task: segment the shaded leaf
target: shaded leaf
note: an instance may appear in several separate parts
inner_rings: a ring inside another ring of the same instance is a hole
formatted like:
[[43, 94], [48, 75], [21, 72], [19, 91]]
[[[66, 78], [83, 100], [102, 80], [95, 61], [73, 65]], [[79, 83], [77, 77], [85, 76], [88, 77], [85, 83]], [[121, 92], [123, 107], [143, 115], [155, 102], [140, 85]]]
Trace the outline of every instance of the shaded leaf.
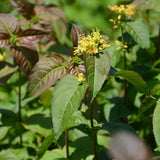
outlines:
[[16, 124], [17, 121], [18, 123], [18, 116], [13, 112], [9, 110], [4, 109], [0, 109], [0, 114], [2, 114], [1, 120], [3, 124], [3, 125], [7, 126], [11, 126]]
[[29, 81], [27, 90], [29, 98], [30, 97], [36, 96], [38, 95], [48, 88], [53, 85], [56, 81], [57, 80], [66, 74], [66, 70], [63, 64], [65, 61], [63, 57], [57, 54], [53, 54], [53, 55], [48, 56], [41, 59], [40, 60], [34, 67], [29, 77]]
[[18, 67], [16, 65], [16, 67], [9, 64], [10, 63], [5, 62], [1, 61], [3, 62], [0, 62], [0, 84], [5, 84], [10, 77], [17, 71]]
[[23, 122], [23, 126], [27, 129], [31, 130], [31, 131], [39, 134], [45, 137], [49, 135], [52, 131], [52, 126], [51, 117], [43, 114], [36, 114], [34, 115], [33, 115], [27, 119]]
[[[160, 133], [159, 135], [160, 131], [160, 124], [159, 126], [160, 122], [160, 102], [158, 101], [155, 109], [153, 115], [153, 132], [155, 137], [155, 141], [156, 141], [158, 147], [160, 147]], [[159, 150], [160, 152], [160, 149]]]
[[108, 130], [106, 131], [110, 132], [111, 135], [119, 131], [123, 130], [131, 132], [136, 134], [136, 131], [129, 125], [124, 123], [116, 122], [104, 122], [102, 128]]
[[41, 146], [38, 152], [37, 153], [38, 157], [41, 158], [47, 150], [49, 146], [53, 143], [54, 137], [54, 133], [52, 133], [46, 137]]
[[78, 108], [85, 93], [88, 86], [86, 83], [80, 84], [79, 83], [77, 79], [78, 78], [73, 75], [68, 75], [59, 81], [59, 82], [56, 86], [53, 93], [52, 106], [52, 113], [53, 127], [55, 135], [55, 139], [57, 140], [64, 130], [65, 131], [67, 128], [67, 124], [69, 123], [69, 119]]
[[71, 35], [73, 46], [74, 47], [76, 47], [78, 44], [78, 38], [79, 36], [84, 34], [82, 31], [77, 25], [73, 24], [72, 23]]
[[0, 32], [1, 34], [4, 33], [9, 35], [14, 34], [16, 34], [19, 30], [19, 26], [17, 18], [9, 14], [0, 14]]
[[88, 156], [93, 154], [93, 145], [90, 137], [86, 136], [82, 136], [84, 137], [81, 137], [77, 139], [71, 143], [70, 144], [71, 147], [75, 148], [74, 152], [71, 154], [70, 159], [71, 160], [79, 160], [84, 159]]
[[146, 24], [141, 20], [139, 19], [137, 20], [132, 22], [122, 23], [122, 26], [125, 30], [126, 31], [130, 34], [137, 43], [143, 48], [149, 48], [150, 44], [149, 39], [149, 31]]
[[132, 134], [128, 132], [121, 131], [114, 135], [111, 141], [111, 147], [110, 151], [111, 155], [117, 159], [118, 160], [151, 160], [151, 155], [150, 151], [146, 145], [141, 141], [139, 137], [134, 134]]
[[91, 101], [91, 103], [96, 96], [98, 92], [101, 88], [106, 78], [110, 68], [110, 58], [109, 54], [105, 51], [104, 53], [101, 53], [97, 56], [86, 55], [85, 61], [86, 69], [86, 78], [90, 88], [92, 98]]
[[12, 54], [14, 55], [15, 59], [21, 70], [24, 74], [24, 75], [28, 77], [31, 71], [31, 70], [33, 67], [37, 62], [39, 58], [38, 55], [37, 51], [30, 49], [31, 48], [22, 47], [14, 46], [16, 47], [12, 47], [11, 50]]
[[29, 20], [30, 19], [35, 15], [34, 10], [33, 4], [32, 6], [29, 2], [28, 2], [24, 0], [10, 0], [11, 4], [16, 10], [18, 13], [24, 17]]
[[146, 94], [148, 94], [148, 89], [147, 84], [140, 75], [140, 74], [137, 73], [137, 72], [125, 70], [121, 70], [117, 72], [116, 71], [115, 76], [119, 76], [125, 79], [133, 85], [137, 90], [139, 92]]
[[154, 99], [150, 97], [145, 97], [143, 100], [139, 110], [138, 116], [142, 116], [140, 115], [142, 114], [154, 105], [156, 104], [156, 99]]

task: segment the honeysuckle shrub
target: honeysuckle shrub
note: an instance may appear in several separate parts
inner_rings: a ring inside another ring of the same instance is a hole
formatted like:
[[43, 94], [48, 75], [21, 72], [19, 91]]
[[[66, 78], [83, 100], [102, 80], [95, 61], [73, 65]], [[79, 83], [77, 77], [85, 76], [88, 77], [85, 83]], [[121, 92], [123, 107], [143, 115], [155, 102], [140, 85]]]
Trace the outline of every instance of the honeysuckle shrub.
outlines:
[[0, 93], [0, 159], [14, 160], [27, 160], [31, 159], [50, 160], [66, 159], [77, 160], [99, 160], [114, 159], [121, 160], [140, 159], [144, 160], [159, 159], [160, 155], [160, 109], [159, 105], [160, 91], [160, 71], [159, 67], [160, 41], [160, 20], [159, 22], [160, 12], [159, 0], [135, 1], [137, 0], [117, 0], [113, 1], [101, 0], [76, 1], [64, 0], [59, 1], [39, 0], [1, 0], [0, 11]]

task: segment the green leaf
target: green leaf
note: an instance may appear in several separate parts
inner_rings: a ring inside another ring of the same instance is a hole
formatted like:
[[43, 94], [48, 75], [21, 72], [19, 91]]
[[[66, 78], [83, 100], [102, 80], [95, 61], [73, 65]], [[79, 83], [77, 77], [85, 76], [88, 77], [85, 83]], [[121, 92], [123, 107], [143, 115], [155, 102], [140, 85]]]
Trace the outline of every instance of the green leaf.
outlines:
[[36, 96], [38, 95], [51, 86], [56, 82], [56, 80], [60, 78], [66, 74], [66, 70], [63, 64], [65, 61], [63, 57], [57, 54], [54, 54], [43, 58], [38, 62], [36, 64], [33, 68], [31, 73], [29, 77], [29, 81], [27, 90], [29, 98], [30, 97]]
[[7, 126], [1, 126], [0, 129], [0, 140], [4, 138], [7, 134], [9, 129], [11, 128]]
[[67, 125], [69, 121], [70, 118], [73, 114], [78, 108], [85, 93], [88, 86], [86, 83], [84, 83], [80, 84], [78, 81], [76, 76], [72, 75], [68, 75], [59, 81], [59, 82], [56, 86], [53, 92], [52, 107], [52, 113], [53, 127], [55, 135], [55, 139], [57, 140], [62, 133], [64, 131], [67, 129]]
[[119, 76], [125, 79], [129, 82], [135, 87], [137, 91], [145, 94], [148, 94], [148, 89], [147, 84], [140, 75], [140, 74], [137, 73], [137, 72], [125, 70], [121, 70], [117, 72], [116, 71], [115, 76]]
[[18, 123], [18, 116], [13, 112], [9, 110], [4, 109], [0, 109], [0, 114], [2, 114], [1, 120], [3, 124], [3, 125], [7, 126], [11, 126], [16, 124], [17, 121]]
[[100, 55], [94, 56], [90, 55], [86, 55], [85, 63], [86, 67], [86, 78], [90, 88], [92, 98], [91, 101], [92, 102], [96, 96], [98, 92], [101, 88], [106, 78], [110, 68], [110, 58], [109, 54], [105, 51], [105, 52], [98, 54]]
[[140, 19], [137, 20], [133, 22], [122, 23], [122, 28], [123, 26], [124, 30], [128, 32], [139, 45], [143, 48], [149, 48], [150, 44], [149, 39], [149, 31], [146, 24]]
[[51, 117], [43, 114], [37, 114], [33, 115], [27, 119], [26, 120], [23, 124], [24, 128], [25, 128], [32, 131], [33, 132], [37, 133], [45, 137], [49, 135], [52, 131], [51, 128], [52, 130], [52, 126]]
[[5, 150], [2, 150], [0, 153], [0, 159], [3, 160], [18, 160], [18, 158], [13, 152]]
[[59, 160], [57, 159], [63, 160], [64, 159], [63, 150], [59, 149], [55, 149], [51, 151], [47, 151], [45, 154], [40, 160]]
[[38, 152], [37, 153], [38, 157], [41, 158], [47, 150], [49, 146], [53, 143], [54, 137], [54, 133], [51, 133], [50, 135], [46, 137], [46, 138], [43, 142]]
[[18, 67], [17, 66], [13, 66], [6, 62], [0, 62], [0, 84], [5, 84], [10, 77], [17, 71]]
[[80, 125], [81, 124], [85, 124], [89, 126], [90, 126], [90, 120], [88, 120], [83, 116], [82, 112], [78, 111], [76, 113], [75, 111], [69, 120], [67, 126], [67, 128], [69, 128]]
[[157, 145], [158, 146], [160, 146], [160, 124], [159, 126], [160, 122], [160, 101], [158, 101], [157, 105], [154, 111], [153, 118], [153, 131]]

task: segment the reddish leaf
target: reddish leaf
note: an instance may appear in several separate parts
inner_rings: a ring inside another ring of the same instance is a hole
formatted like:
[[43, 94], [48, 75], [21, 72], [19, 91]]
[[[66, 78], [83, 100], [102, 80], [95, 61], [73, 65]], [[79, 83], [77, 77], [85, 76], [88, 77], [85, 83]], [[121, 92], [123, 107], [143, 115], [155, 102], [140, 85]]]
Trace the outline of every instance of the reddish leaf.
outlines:
[[48, 88], [53, 85], [56, 81], [57, 80], [66, 74], [66, 70], [63, 64], [65, 61], [63, 57], [57, 54], [53, 54], [46, 57], [43, 57], [33, 68], [31, 73], [29, 77], [29, 81], [27, 90], [29, 98], [30, 97], [36, 96], [38, 95]]
[[25, 0], [10, 0], [12, 5], [17, 11], [18, 13], [27, 19], [31, 19], [35, 14], [34, 13], [34, 9], [33, 5], [32, 5], [28, 2], [23, 1]]
[[10, 36], [9, 35], [4, 33], [0, 33], [0, 47], [6, 47], [11, 45], [10, 41], [9, 40]]
[[15, 46], [17, 47], [13, 47], [12, 46], [11, 51], [13, 54], [16, 60], [16, 61], [19, 66], [21, 70], [24, 74], [24, 75], [28, 77], [31, 71], [31, 70], [36, 63], [37, 63], [38, 59], [38, 54], [35, 50], [31, 50], [30, 48], [23, 47], [19, 47]]
[[66, 20], [64, 13], [60, 8], [55, 6], [49, 7], [44, 5], [40, 5], [40, 6], [35, 7], [35, 11], [36, 15], [38, 15], [40, 19], [44, 20], [50, 23], [50, 22], [58, 20], [60, 18], [62, 18], [65, 22]]
[[31, 29], [27, 29], [27, 30], [19, 32], [17, 35], [19, 38], [19, 40], [18, 41], [20, 45], [25, 46], [30, 46], [38, 42], [46, 36], [46, 32], [42, 31], [43, 30]]
[[78, 44], [78, 36], [85, 34], [82, 32], [82, 31], [77, 25], [73, 24], [72, 23], [71, 35], [73, 46], [74, 47], [76, 47]]
[[150, 150], [148, 148], [139, 138], [139, 137], [135, 135], [128, 132], [120, 131], [122, 132], [118, 132], [115, 136], [114, 134], [112, 141], [111, 142], [111, 148], [110, 152], [112, 156], [113, 156], [118, 160], [152, 160]]
[[66, 20], [65, 16], [63, 12], [60, 8], [53, 6], [50, 7], [43, 5], [37, 7], [35, 9], [36, 16], [37, 14], [39, 18], [39, 23], [40, 23], [42, 28], [44, 28], [48, 33], [49, 31], [49, 38], [51, 38], [53, 40], [57, 41], [56, 35], [60, 41], [63, 43], [67, 28], [66, 24]]
[[85, 76], [85, 66], [80, 64], [81, 65], [76, 66], [75, 67], [73, 63], [70, 63], [68, 67], [67, 72], [68, 74], [72, 74], [77, 76], [79, 73], [83, 73]]
[[19, 30], [20, 28], [17, 18], [9, 14], [0, 14], [0, 33], [4, 33], [9, 35], [14, 34], [16, 34]]

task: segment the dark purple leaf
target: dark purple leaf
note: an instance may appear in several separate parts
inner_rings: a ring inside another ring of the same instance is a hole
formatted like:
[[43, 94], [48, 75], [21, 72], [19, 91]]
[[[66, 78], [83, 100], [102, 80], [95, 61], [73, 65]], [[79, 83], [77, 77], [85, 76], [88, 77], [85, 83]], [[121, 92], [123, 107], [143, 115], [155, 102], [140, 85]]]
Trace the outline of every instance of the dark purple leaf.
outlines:
[[38, 42], [46, 36], [46, 32], [42, 31], [43, 30], [31, 29], [27, 29], [27, 30], [19, 32], [17, 35], [19, 37], [18, 41], [21, 46], [30, 46]]
[[9, 35], [4, 33], [0, 33], [0, 47], [6, 47], [11, 45], [10, 41], [9, 40], [10, 36]]
[[57, 80], [66, 74], [66, 70], [64, 65], [63, 64], [65, 61], [65, 59], [61, 56], [57, 54], [53, 54], [46, 57], [43, 57], [33, 68], [31, 73], [29, 77], [29, 81], [27, 90], [29, 98], [30, 97], [36, 96], [38, 95], [48, 88], [53, 85], [56, 81]]
[[82, 31], [77, 25], [73, 24], [72, 23], [71, 35], [73, 46], [74, 47], [76, 47], [78, 44], [78, 36], [85, 34], [82, 32]]
[[[12, 46], [11, 51], [13, 54], [17, 63], [19, 66], [21, 70], [24, 74], [24, 75], [28, 77], [31, 71], [31, 70], [36, 63], [37, 63], [38, 59], [38, 55], [37, 51], [33, 50], [29, 48], [24, 47], [20, 47], [16, 46], [17, 47], [13, 47]], [[32, 46], [31, 48], [33, 48]]]
[[72, 64], [71, 62], [68, 67], [67, 72], [68, 74], [72, 74], [77, 76], [79, 73], [83, 73], [85, 76], [85, 66], [81, 64], [77, 65], [79, 66], [74, 66], [73, 62]]
[[23, 1], [25, 0], [10, 0], [12, 5], [20, 15], [21, 15], [27, 19], [31, 19], [35, 14], [34, 13], [34, 9], [33, 5], [32, 5], [28, 2]]

